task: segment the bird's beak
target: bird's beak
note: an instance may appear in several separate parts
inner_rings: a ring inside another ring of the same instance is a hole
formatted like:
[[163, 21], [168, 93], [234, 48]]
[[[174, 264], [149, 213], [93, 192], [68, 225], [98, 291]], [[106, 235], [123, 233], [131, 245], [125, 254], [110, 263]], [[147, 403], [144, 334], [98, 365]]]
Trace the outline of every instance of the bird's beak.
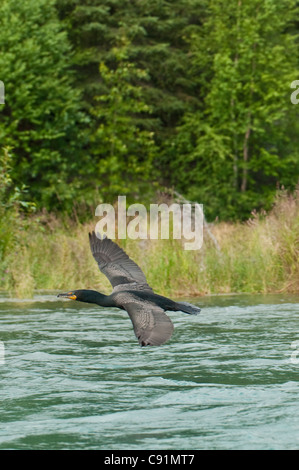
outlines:
[[71, 292], [67, 292], [69, 293], [62, 293], [57, 295], [57, 297], [65, 297], [70, 299], [75, 300], [77, 299], [76, 295]]

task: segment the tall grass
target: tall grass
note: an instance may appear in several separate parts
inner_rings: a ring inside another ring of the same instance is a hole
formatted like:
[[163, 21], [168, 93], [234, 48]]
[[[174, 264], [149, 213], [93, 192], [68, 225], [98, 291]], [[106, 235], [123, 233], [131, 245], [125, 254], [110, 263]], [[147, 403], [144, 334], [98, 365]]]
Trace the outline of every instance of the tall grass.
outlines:
[[[194, 296], [214, 293], [257, 292], [265, 293], [282, 291], [299, 292], [299, 191], [291, 196], [284, 192], [280, 193], [270, 214], [253, 214], [252, 218], [245, 223], [217, 223], [209, 227], [218, 242], [218, 246], [205, 230], [203, 247], [198, 251], [185, 251], [181, 240], [122, 240], [118, 242], [141, 267], [146, 275], [149, 283], [155, 291], [165, 295], [180, 296]], [[22, 224], [22, 233], [18, 232], [18, 242], [2, 261], [0, 287], [20, 297], [32, 295], [35, 289], [51, 289], [59, 291], [78, 288], [94, 288], [107, 293], [111, 291], [111, 287], [107, 279], [100, 272], [89, 250], [88, 232], [94, 229], [95, 222], [81, 224], [60, 219], [48, 214], [31, 217], [25, 228]]]

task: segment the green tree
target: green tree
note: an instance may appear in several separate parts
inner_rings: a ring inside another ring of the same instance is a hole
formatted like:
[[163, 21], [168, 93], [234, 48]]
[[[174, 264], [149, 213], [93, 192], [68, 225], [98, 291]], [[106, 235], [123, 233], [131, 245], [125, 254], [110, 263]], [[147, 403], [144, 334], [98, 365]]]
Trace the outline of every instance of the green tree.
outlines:
[[190, 35], [190, 47], [192, 55], [193, 74], [198, 76], [197, 82], [202, 99], [202, 108], [186, 115], [178, 134], [176, 151], [179, 156], [172, 166], [174, 176], [178, 167], [185, 178], [173, 179], [174, 186], [187, 194], [189, 199], [195, 199], [205, 204], [209, 215], [223, 218], [247, 217], [254, 208], [268, 208], [272, 201], [278, 184], [291, 188], [296, 185], [299, 172], [298, 138], [294, 139], [298, 118], [297, 110], [290, 102], [290, 83], [295, 79], [298, 60], [296, 37], [292, 30], [292, 23], [296, 17], [295, 0], [283, 0], [279, 2], [271, 0], [239, 0], [232, 2], [221, 0], [209, 0], [206, 20], [201, 31]]
[[65, 207], [68, 202], [71, 206], [76, 184], [71, 185], [67, 184], [80, 167], [78, 157], [81, 144], [79, 137], [82, 117], [80, 110], [80, 96], [73, 84], [73, 79], [69, 69], [71, 50], [66, 34], [58, 20], [53, 0], [29, 0], [22, 2], [15, 0], [1, 0], [0, 5], [1, 28], [0, 33], [0, 67], [1, 79], [5, 84], [5, 105], [1, 105], [0, 116], [0, 137], [1, 145], [12, 147], [15, 157], [11, 175], [16, 185], [21, 187], [23, 183], [27, 186], [29, 200], [35, 201], [39, 207], [45, 206], [49, 208]]
[[145, 198], [151, 187], [154, 176], [152, 170], [152, 162], [157, 151], [153, 132], [146, 130], [143, 125], [146, 117], [150, 115], [151, 109], [143, 100], [141, 87], [135, 82], [144, 81], [148, 78], [146, 71], [138, 68], [128, 60], [126, 43], [118, 48], [113, 48], [111, 52], [115, 60], [115, 68], [111, 69], [104, 62], [99, 65], [100, 75], [106, 92], [96, 97], [98, 104], [93, 111], [99, 123], [98, 127], [92, 137], [93, 158], [91, 168], [92, 179], [97, 176], [99, 185], [98, 189], [101, 196], [113, 199], [119, 194], [125, 194], [129, 196], [133, 196], [141, 193]]
[[[75, 52], [73, 63], [77, 79], [77, 86], [82, 89], [84, 105], [90, 116], [90, 130], [92, 134], [99, 124], [92, 109], [96, 106], [94, 97], [106, 93], [104, 81], [98, 78], [98, 64], [104, 62], [111, 71], [116, 67], [114, 48], [118, 46], [123, 37], [129, 38], [126, 51], [128, 62], [135, 64], [136, 68], [147, 71], [148, 78], [137, 81], [143, 92], [142, 99], [151, 109], [151, 114], [144, 113], [138, 117], [143, 120], [142, 127], [154, 133], [155, 141], [159, 149], [153, 164], [159, 171], [161, 180], [167, 184], [169, 180], [169, 161], [172, 157], [171, 144], [178, 123], [191, 104], [198, 103], [196, 82], [190, 73], [190, 62], [188, 54], [188, 45], [183, 38], [189, 27], [196, 28], [200, 26], [205, 0], [148, 0], [143, 2], [127, 0], [120, 1], [112, 0], [86, 0], [78, 2], [73, 0], [57, 0], [57, 8], [61, 19], [64, 23]], [[93, 142], [89, 149], [93, 152]]]

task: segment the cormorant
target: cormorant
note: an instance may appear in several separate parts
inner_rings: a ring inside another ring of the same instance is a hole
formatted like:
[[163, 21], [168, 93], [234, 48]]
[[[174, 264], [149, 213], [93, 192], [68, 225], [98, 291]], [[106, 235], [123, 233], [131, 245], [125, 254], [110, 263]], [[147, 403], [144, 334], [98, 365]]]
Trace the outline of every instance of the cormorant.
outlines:
[[116, 307], [127, 311], [132, 322], [135, 334], [141, 346], [154, 345], [160, 345], [164, 343], [171, 337], [174, 327], [172, 322], [168, 316], [163, 312], [168, 311], [181, 311], [190, 314], [198, 314], [202, 309], [186, 302], [176, 302], [163, 296], [155, 294], [147, 282], [144, 274], [138, 265], [133, 261], [129, 257], [119, 246], [107, 237], [101, 239], [93, 231], [89, 236], [91, 251], [102, 273], [104, 273], [113, 287], [112, 293], [108, 296], [96, 291], [81, 289], [58, 294], [58, 297], [66, 297], [70, 299], [89, 303], [93, 303], [105, 307]]

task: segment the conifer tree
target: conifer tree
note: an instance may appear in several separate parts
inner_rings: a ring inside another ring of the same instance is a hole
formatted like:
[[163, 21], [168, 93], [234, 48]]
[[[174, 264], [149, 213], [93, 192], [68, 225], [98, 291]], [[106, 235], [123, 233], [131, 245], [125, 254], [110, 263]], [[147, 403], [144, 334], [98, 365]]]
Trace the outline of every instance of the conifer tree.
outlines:
[[113, 202], [120, 193], [128, 196], [141, 195], [145, 199], [146, 193], [152, 186], [155, 176], [152, 170], [152, 162], [155, 157], [156, 149], [153, 132], [149, 131], [143, 127], [143, 118], [151, 113], [150, 107], [142, 99], [142, 87], [135, 84], [137, 80], [147, 80], [147, 74], [145, 70], [137, 68], [128, 58], [127, 53], [128, 44], [126, 40], [122, 40], [123, 44], [117, 48], [113, 48], [111, 52], [114, 56], [116, 65], [114, 69], [110, 69], [103, 61], [100, 65], [99, 70], [105, 92], [96, 97], [98, 104], [93, 110], [99, 123], [98, 127], [92, 137], [92, 158], [93, 166], [92, 177], [97, 178], [99, 194], [103, 197], [108, 198]]
[[[190, 103], [197, 103], [197, 92], [194, 80], [189, 73], [188, 46], [182, 37], [189, 27], [198, 27], [201, 22], [204, 0], [150, 0], [142, 2], [127, 0], [120, 1], [110, 0], [92, 0], [76, 2], [72, 0], [57, 0], [57, 8], [61, 19], [66, 26], [69, 38], [75, 50], [73, 62], [77, 78], [77, 85], [82, 90], [85, 107], [91, 114], [90, 128], [97, 128], [98, 124], [92, 111], [95, 104], [94, 97], [104, 93], [105, 84], [98, 77], [98, 64], [104, 62], [109, 69], [115, 69], [115, 56], [113, 50], [125, 36], [129, 41], [126, 52], [128, 60], [139, 68], [147, 71], [148, 80], [139, 79], [138, 83], [143, 89], [143, 99], [152, 109], [151, 116], [145, 115], [143, 125], [155, 133], [156, 142], [161, 149], [160, 154], [168, 152], [168, 138], [172, 138], [178, 123], [186, 110], [190, 108]], [[155, 164], [161, 167], [161, 173], [164, 173], [163, 158], [159, 157]], [[168, 164], [166, 156], [164, 161]]]

